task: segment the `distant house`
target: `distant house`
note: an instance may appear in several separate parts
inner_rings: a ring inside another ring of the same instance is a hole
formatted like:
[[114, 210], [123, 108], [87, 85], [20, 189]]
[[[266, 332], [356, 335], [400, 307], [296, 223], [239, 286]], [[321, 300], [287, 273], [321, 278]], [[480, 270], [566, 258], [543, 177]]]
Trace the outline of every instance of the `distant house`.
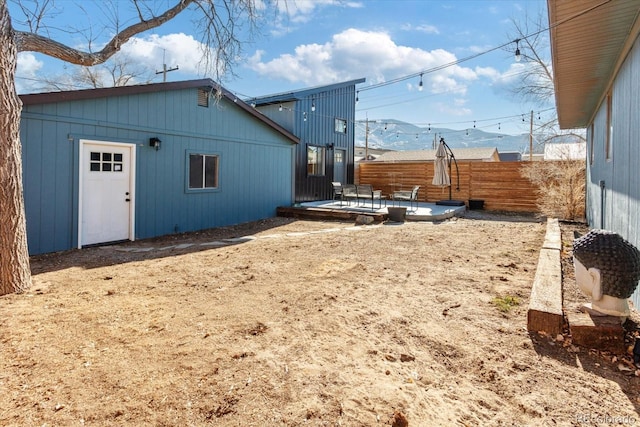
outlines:
[[[415, 161], [434, 161], [436, 150], [410, 150], [406, 151], [392, 151], [384, 153], [378, 156], [374, 161], [379, 162], [392, 162]], [[487, 148], [451, 148], [456, 160], [491, 162], [496, 162], [500, 161], [500, 157], [497, 148], [493, 147]]]
[[296, 149], [295, 158], [295, 198], [296, 202], [330, 199], [332, 195], [332, 180], [351, 184], [354, 179], [354, 135], [356, 85], [365, 82], [364, 78], [350, 81], [261, 97], [248, 100], [258, 110], [301, 139]]
[[516, 161], [521, 161], [522, 159], [522, 154], [519, 152], [500, 152], [499, 155], [500, 161], [504, 162], [509, 161], [513, 162]]
[[368, 160], [374, 160], [384, 153], [389, 152], [394, 150], [383, 149], [369, 148], [364, 147], [356, 146], [354, 152], [354, 159], [356, 163], [365, 160], [368, 156]]
[[[637, 171], [640, 163], [640, 102], [640, 80], [637, 73], [640, 68], [640, 3], [636, 0], [619, 0], [608, 2], [589, 0], [578, 2], [548, 0], [549, 20], [552, 24], [551, 33], [551, 45], [558, 117], [561, 129], [587, 128], [586, 171], [587, 220], [591, 227], [612, 230], [640, 248], [640, 175]], [[637, 289], [634, 298], [636, 307], [640, 306], [640, 293]]]
[[138, 239], [240, 223], [275, 216], [277, 206], [292, 204], [294, 155], [299, 139], [288, 130], [241, 101], [209, 79], [63, 92], [21, 95], [23, 105], [20, 134], [22, 145], [24, 191], [29, 252], [38, 254], [115, 241]]

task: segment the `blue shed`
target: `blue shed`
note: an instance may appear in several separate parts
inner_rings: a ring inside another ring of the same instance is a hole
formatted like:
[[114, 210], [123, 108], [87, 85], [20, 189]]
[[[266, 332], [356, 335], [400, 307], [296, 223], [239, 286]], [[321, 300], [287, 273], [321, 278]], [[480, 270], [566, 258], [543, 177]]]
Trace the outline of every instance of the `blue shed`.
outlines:
[[[640, 80], [638, 76], [640, 69], [640, 2], [636, 0], [618, 0], [611, 2], [570, 2], [558, 0], [548, 0], [549, 22], [556, 23], [551, 30], [551, 42], [556, 102], [560, 127], [564, 129], [587, 128], [586, 185], [586, 215], [590, 227], [615, 231], [640, 249], [640, 175], [637, 170], [640, 163], [640, 145], [637, 140], [640, 133]], [[640, 307], [640, 287], [632, 297], [636, 307]]]
[[275, 216], [277, 206], [292, 204], [294, 197], [294, 154], [299, 140], [294, 134], [245, 103], [210, 79], [98, 89], [22, 95], [21, 133], [24, 189], [29, 254], [39, 254], [123, 240], [132, 240], [235, 224]]
[[248, 101], [260, 111], [300, 138], [300, 144], [296, 147], [295, 162], [295, 200], [299, 202], [332, 199], [332, 182], [353, 183], [354, 177], [354, 139], [356, 85], [366, 80], [362, 78], [345, 82], [254, 98]]

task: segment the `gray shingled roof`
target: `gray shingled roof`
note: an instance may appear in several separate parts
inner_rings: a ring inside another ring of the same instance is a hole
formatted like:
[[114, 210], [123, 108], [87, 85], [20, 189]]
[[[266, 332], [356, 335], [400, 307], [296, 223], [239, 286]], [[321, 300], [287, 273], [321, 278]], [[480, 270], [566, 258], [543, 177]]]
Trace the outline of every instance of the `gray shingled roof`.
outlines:
[[[434, 161], [436, 150], [428, 150], [423, 150], [393, 151], [382, 154], [374, 161], [379, 162], [423, 161]], [[497, 152], [497, 147], [481, 147], [479, 148], [451, 148], [456, 160], [490, 160]]]

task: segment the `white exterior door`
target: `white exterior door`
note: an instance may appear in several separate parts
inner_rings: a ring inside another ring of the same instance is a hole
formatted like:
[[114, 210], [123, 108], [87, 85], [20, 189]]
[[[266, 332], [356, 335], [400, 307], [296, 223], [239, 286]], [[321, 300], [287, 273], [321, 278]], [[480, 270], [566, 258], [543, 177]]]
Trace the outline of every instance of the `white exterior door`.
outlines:
[[80, 153], [79, 208], [79, 247], [95, 244], [127, 240], [133, 240], [134, 236], [133, 226], [134, 222], [134, 174], [135, 144], [112, 144], [81, 140]]

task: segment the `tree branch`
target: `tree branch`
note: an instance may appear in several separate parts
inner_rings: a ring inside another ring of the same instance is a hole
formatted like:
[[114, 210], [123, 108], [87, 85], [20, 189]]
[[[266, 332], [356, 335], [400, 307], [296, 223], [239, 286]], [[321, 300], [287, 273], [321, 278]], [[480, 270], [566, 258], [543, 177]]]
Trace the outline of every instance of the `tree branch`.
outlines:
[[127, 42], [131, 37], [148, 30], [159, 26], [172, 19], [187, 8], [195, 0], [179, 0], [177, 4], [160, 15], [145, 21], [140, 15], [140, 21], [126, 28], [118, 33], [98, 52], [85, 52], [75, 49], [51, 39], [37, 34], [19, 31], [14, 31], [14, 37], [19, 51], [35, 51], [78, 65], [90, 66], [103, 63], [119, 50], [123, 44]]

